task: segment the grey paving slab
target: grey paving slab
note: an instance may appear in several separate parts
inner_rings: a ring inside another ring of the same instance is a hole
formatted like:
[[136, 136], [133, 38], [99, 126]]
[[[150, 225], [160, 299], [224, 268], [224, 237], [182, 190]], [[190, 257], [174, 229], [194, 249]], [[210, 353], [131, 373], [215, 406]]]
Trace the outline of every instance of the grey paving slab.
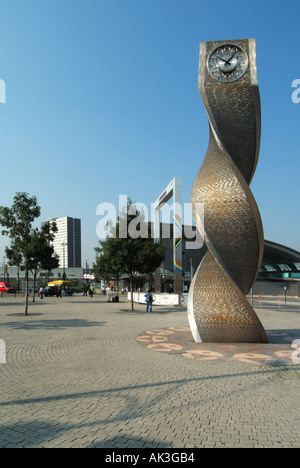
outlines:
[[[296, 364], [288, 365], [260, 365], [238, 361], [189, 359], [178, 353], [156, 352], [136, 340], [148, 330], [188, 327], [186, 308], [154, 308], [153, 313], [146, 313], [144, 306], [136, 304], [136, 310], [131, 312], [127, 301], [123, 298], [120, 303], [107, 304], [104, 297], [96, 295], [92, 298], [77, 295], [69, 298], [47, 298], [30, 305], [30, 317], [22, 317], [24, 298], [0, 297], [0, 337], [6, 344], [6, 363], [0, 364], [0, 447], [64, 447], [151, 448], [254, 447], [299, 447], [299, 386], [300, 366]], [[294, 337], [300, 336], [300, 304], [297, 300], [287, 303], [265, 298], [262, 304], [255, 304], [257, 313], [268, 331], [284, 333], [286, 331]]]

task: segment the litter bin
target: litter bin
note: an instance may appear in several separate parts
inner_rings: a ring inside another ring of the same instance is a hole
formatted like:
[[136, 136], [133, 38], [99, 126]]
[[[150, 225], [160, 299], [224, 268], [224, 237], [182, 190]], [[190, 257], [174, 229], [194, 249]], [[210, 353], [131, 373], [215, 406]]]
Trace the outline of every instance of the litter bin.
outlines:
[[119, 302], [119, 296], [115, 296], [115, 302]]

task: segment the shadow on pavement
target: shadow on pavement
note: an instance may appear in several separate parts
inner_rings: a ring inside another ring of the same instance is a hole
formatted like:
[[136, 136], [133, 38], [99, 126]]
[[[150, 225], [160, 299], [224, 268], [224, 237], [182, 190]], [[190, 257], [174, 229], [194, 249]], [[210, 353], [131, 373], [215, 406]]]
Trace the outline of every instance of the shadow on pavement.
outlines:
[[[18, 330], [27, 329], [25, 330], [36, 329], [61, 330], [69, 328], [73, 328], [80, 327], [78, 328], [87, 327], [98, 327], [102, 326], [107, 323], [103, 321], [90, 321], [83, 319], [72, 319], [40, 320], [28, 320], [29, 317], [24, 317], [23, 315], [24, 320], [20, 321], [9, 322], [5, 323], [5, 327], [10, 327], [13, 329]], [[18, 313], [17, 315], [19, 318], [20, 316]], [[2, 325], [0, 322], [0, 326]]]

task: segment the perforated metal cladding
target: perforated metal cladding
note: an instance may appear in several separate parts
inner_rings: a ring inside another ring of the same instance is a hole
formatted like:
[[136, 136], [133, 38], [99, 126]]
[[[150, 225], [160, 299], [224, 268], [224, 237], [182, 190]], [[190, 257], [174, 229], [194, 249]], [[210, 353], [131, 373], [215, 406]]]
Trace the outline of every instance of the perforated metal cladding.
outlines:
[[235, 41], [249, 53], [249, 69], [239, 81], [234, 83], [219, 83], [210, 76], [206, 68], [206, 61], [209, 54], [218, 43], [201, 43], [199, 75], [199, 90], [209, 118], [210, 128], [210, 142], [204, 161], [192, 187], [191, 201], [195, 212], [196, 203], [204, 203], [205, 222], [204, 226], [206, 243], [208, 250], [195, 275], [191, 286], [188, 313], [195, 341], [218, 342], [267, 342], [266, 334], [257, 316], [245, 297], [254, 282], [261, 263], [263, 252], [263, 231], [259, 212], [249, 186], [257, 164], [260, 138], [260, 107], [259, 94], [256, 80], [255, 45], [253, 40]]

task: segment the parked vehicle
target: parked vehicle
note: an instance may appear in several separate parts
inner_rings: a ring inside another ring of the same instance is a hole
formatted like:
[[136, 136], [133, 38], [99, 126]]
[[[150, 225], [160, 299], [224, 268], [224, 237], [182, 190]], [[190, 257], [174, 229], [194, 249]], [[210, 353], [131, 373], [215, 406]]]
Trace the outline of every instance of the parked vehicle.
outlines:
[[14, 293], [17, 291], [9, 284], [11, 283], [5, 282], [0, 282], [0, 292], [3, 293], [3, 292], [6, 293]]
[[45, 297], [49, 297], [56, 296], [58, 291], [58, 287], [46, 286], [44, 290], [44, 295]]

